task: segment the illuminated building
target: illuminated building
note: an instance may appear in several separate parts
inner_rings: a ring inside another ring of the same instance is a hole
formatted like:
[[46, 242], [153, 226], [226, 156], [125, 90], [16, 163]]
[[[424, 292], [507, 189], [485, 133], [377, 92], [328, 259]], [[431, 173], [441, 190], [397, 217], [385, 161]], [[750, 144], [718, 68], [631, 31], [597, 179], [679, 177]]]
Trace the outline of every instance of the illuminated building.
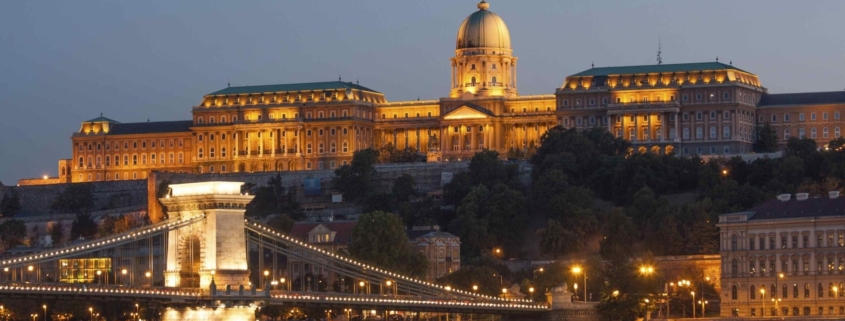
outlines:
[[719, 216], [721, 269], [721, 316], [759, 317], [782, 316], [836, 316], [841, 319], [845, 312], [845, 301], [843, 292], [845, 267], [845, 212], [845, 197], [841, 197], [838, 191], [833, 191], [824, 196], [812, 196], [807, 193], [785, 194], [743, 212], [723, 214]]
[[[845, 109], [845, 96], [842, 92], [786, 94], [769, 94], [756, 75], [727, 63], [711, 62], [612, 67], [596, 67], [568, 76], [552, 95], [520, 96], [518, 90], [517, 59], [512, 48], [510, 34], [503, 20], [483, 0], [459, 27], [454, 55], [450, 60], [450, 90], [447, 98], [388, 102], [382, 93], [355, 83], [339, 81], [234, 87], [229, 87], [204, 95], [193, 109], [190, 121], [131, 123], [121, 123], [102, 117], [83, 122], [79, 131], [72, 136], [73, 158], [60, 160], [59, 182], [142, 179], [151, 171], [214, 173], [332, 169], [348, 163], [355, 151], [392, 144], [398, 148], [410, 147], [427, 156], [428, 161], [462, 161], [483, 149], [497, 150], [503, 157], [530, 157], [546, 130], [555, 126], [583, 129], [599, 126], [634, 143], [631, 152], [685, 155], [716, 155], [750, 153], [758, 126], [767, 121], [775, 127], [783, 145], [787, 137], [802, 136], [818, 139], [821, 145], [840, 135], [840, 112]], [[21, 180], [23, 185], [55, 182], [53, 178]]]

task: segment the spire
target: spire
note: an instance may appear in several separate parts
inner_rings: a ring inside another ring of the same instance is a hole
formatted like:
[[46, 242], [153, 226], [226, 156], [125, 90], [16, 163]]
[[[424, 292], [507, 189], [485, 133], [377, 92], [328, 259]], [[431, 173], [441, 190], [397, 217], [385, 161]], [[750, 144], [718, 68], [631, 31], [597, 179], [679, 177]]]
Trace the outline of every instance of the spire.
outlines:
[[656, 58], [658, 65], [661, 65], [662, 63], [662, 59], [661, 55], [662, 51], [662, 44], [660, 39], [660, 35], [658, 35], [658, 45], [657, 58]]
[[719, 62], [719, 59], [717, 55], [716, 58], [716, 62]]
[[594, 64], [595, 63], [591, 62], [591, 68], [594, 68]]
[[489, 9], [489, 3], [485, 2], [487, 1], [482, 0], [477, 6], [479, 10], [485, 10]]
[[339, 82], [343, 81], [342, 80], [340, 75], [339, 74], [338, 81]]
[[227, 81], [227, 88], [230, 87], [230, 83], [231, 82]]
[[732, 65], [732, 60], [731, 61], [730, 59], [729, 64]]
[[103, 114], [101, 110], [100, 115], [100, 117], [103, 117]]

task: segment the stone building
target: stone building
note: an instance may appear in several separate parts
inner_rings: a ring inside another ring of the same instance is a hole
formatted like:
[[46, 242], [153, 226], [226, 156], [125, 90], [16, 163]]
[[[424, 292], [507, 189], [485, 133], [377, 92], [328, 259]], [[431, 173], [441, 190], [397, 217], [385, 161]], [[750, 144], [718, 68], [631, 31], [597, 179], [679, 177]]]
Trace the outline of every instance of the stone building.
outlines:
[[719, 217], [721, 268], [721, 316], [757, 317], [766, 316], [836, 316], [840, 319], [845, 313], [844, 284], [845, 262], [845, 197], [840, 197], [839, 192], [833, 191], [828, 195], [811, 197], [806, 193], [786, 194], [743, 212], [724, 214]]
[[[631, 152], [688, 155], [723, 155], [749, 152], [757, 134], [755, 128], [766, 122], [776, 127], [783, 145], [788, 137], [803, 136], [818, 139], [820, 145], [840, 136], [841, 112], [845, 110], [845, 92], [781, 94], [769, 94], [756, 75], [727, 63], [708, 62], [611, 67], [596, 67], [568, 76], [553, 94], [524, 96], [518, 92], [517, 60], [506, 23], [483, 0], [458, 28], [454, 53], [450, 60], [450, 89], [447, 96], [436, 100], [388, 101], [382, 93], [354, 82], [335, 81], [234, 87], [223, 88], [205, 95], [191, 109], [191, 120], [172, 122], [120, 123], [102, 116], [82, 123], [80, 130], [72, 136], [72, 158], [60, 161], [58, 182], [141, 179], [151, 171], [214, 173], [333, 169], [350, 161], [354, 151], [391, 144], [399, 148], [410, 147], [427, 156], [427, 161], [460, 161], [485, 148], [513, 157], [525, 157], [533, 151], [543, 134], [553, 126], [582, 129], [599, 127], [634, 143]], [[55, 179], [22, 179], [21, 184], [45, 184]]]
[[428, 263], [428, 268], [426, 273], [425, 280], [430, 282], [434, 282], [439, 278], [460, 270], [461, 261], [460, 258], [460, 238], [450, 233], [440, 231], [438, 227], [427, 227], [417, 227], [406, 232], [410, 243], [411, 247], [426, 256]]

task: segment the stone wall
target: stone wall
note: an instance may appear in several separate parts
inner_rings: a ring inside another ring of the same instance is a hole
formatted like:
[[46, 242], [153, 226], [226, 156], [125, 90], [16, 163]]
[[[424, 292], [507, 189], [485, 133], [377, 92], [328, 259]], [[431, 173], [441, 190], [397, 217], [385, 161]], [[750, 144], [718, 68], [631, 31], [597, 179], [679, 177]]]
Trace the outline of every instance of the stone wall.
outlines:
[[[112, 181], [91, 183], [94, 187], [94, 211], [98, 210], [141, 205], [147, 205], [146, 180], [132, 180], [130, 181]], [[12, 191], [17, 192], [21, 205], [21, 212], [18, 217], [27, 217], [53, 214], [49, 208], [56, 196], [62, 192], [70, 183], [64, 184], [22, 186], [8, 186], [2, 189], [3, 195]]]
[[58, 177], [49, 177], [45, 178], [31, 178], [19, 179], [17, 186], [21, 186], [44, 185], [57, 184], [61, 183], [60, 178]]

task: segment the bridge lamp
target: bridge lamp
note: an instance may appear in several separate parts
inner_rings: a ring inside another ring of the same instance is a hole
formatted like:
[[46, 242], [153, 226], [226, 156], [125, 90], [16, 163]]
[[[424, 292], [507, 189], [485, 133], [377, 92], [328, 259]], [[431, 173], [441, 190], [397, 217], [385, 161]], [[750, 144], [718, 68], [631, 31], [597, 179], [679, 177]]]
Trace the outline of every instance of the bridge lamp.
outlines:
[[90, 313], [91, 317], [90, 316], [91, 321], [93, 321], [93, 309], [92, 307], [88, 307], [90, 308], [88, 309]]
[[507, 293], [507, 289], [506, 288], [502, 288], [502, 293], [505, 294]]
[[473, 291], [477, 291], [476, 292], [478, 291], [478, 287], [477, 285], [473, 285], [472, 287]]
[[31, 272], [34, 270], [34, 266], [30, 265], [27, 267], [27, 269], [30, 273]]
[[47, 321], [47, 305], [46, 304], [42, 305], [42, 306], [44, 310], [44, 320]]
[[447, 291], [451, 291], [452, 290], [451, 286], [446, 286], [445, 289]]
[[125, 268], [121, 270], [121, 274], [124, 275], [126, 275], [128, 272], [129, 271]]

